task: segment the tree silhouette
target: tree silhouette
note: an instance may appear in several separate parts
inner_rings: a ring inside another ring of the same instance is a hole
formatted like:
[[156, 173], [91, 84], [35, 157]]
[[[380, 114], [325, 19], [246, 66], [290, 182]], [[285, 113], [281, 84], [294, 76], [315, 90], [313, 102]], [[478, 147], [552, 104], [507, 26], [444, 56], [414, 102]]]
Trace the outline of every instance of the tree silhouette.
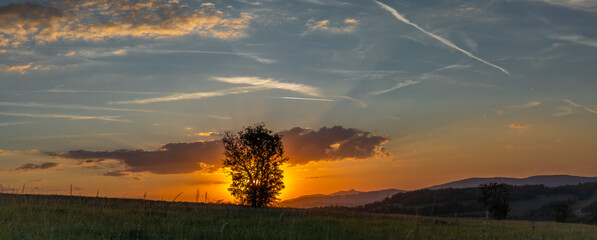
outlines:
[[509, 191], [505, 184], [501, 183], [491, 182], [490, 183], [482, 184], [481, 183], [480, 188], [482, 195], [479, 199], [480, 202], [489, 207], [487, 211], [492, 218], [497, 219], [505, 219], [510, 209], [509, 204]]
[[289, 160], [285, 156], [280, 134], [275, 134], [270, 130], [266, 129], [264, 123], [260, 123], [245, 128], [236, 134], [227, 131], [223, 140], [225, 151], [225, 159], [223, 159], [223, 166], [232, 178], [232, 183], [228, 189], [236, 200], [241, 204], [256, 207], [268, 206], [277, 200], [277, 196], [284, 187], [283, 180], [283, 171], [280, 167]]
[[570, 212], [568, 203], [564, 201], [560, 202], [558, 202], [554, 207], [554, 216], [556, 221], [561, 222], [565, 222]]

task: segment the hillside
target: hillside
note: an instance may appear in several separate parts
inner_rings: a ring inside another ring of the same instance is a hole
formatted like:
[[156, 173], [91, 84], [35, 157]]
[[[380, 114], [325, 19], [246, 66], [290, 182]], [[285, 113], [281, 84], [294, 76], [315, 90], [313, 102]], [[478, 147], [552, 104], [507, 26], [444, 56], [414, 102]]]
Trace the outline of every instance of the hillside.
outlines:
[[396, 189], [388, 189], [376, 191], [362, 192], [352, 189], [348, 191], [341, 191], [327, 195], [323, 194], [307, 195], [296, 198], [283, 201], [279, 204], [283, 207], [306, 208], [333, 206], [338, 206], [353, 207], [381, 200], [385, 198], [404, 191]]
[[548, 187], [555, 187], [569, 185], [574, 185], [589, 182], [597, 182], [597, 177], [586, 177], [566, 175], [540, 175], [524, 178], [511, 178], [505, 177], [483, 178], [470, 178], [428, 187], [428, 189], [460, 188], [464, 188], [477, 187], [481, 184], [491, 182], [497, 182], [515, 186], [532, 185], [544, 185]]
[[[597, 223], [597, 182], [580, 184], [555, 187], [548, 187], [540, 185], [508, 186], [511, 211], [509, 215], [513, 219], [553, 220], [553, 206], [559, 202], [565, 202], [570, 206], [571, 212], [570, 221]], [[371, 212], [395, 213], [438, 216], [460, 216], [483, 217], [485, 213], [485, 207], [477, 201], [481, 195], [479, 188], [445, 188], [436, 190], [425, 189], [397, 194], [387, 199], [355, 208], [359, 210]]]

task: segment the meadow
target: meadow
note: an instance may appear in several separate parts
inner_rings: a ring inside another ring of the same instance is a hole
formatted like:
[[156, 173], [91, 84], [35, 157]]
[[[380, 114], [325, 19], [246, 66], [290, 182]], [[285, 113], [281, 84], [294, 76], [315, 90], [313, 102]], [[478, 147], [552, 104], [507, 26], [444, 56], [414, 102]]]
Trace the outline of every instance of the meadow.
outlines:
[[0, 194], [0, 239], [443, 239], [597, 239], [597, 226], [591, 225], [548, 222], [514, 221], [510, 220], [498, 221], [481, 218], [468, 218], [424, 217], [408, 215], [357, 212], [345, 210], [272, 208], [252, 208], [227, 204], [193, 203], [93, 197], [42, 195]]

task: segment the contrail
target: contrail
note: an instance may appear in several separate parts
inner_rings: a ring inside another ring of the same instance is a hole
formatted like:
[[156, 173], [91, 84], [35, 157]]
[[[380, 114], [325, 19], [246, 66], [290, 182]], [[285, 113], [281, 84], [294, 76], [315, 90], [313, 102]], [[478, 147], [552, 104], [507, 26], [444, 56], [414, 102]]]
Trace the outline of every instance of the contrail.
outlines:
[[509, 71], [501, 67], [484, 60], [463, 49], [446, 39], [427, 31], [416, 24], [411, 22], [393, 8], [385, 4], [378, 1], [375, 1], [379, 6], [388, 11], [396, 18], [400, 21], [412, 26], [424, 33], [432, 37], [450, 47], [478, 61], [495, 68], [498, 69], [508, 75], [510, 75]]

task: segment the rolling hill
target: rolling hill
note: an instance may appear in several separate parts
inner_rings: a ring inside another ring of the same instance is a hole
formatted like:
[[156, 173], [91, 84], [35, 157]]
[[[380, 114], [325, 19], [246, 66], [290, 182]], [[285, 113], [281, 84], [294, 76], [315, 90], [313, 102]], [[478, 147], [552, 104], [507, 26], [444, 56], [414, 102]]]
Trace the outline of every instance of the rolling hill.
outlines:
[[333, 206], [338, 206], [353, 207], [381, 200], [385, 198], [404, 191], [396, 189], [388, 189], [376, 191], [363, 192], [352, 189], [347, 191], [340, 191], [329, 195], [321, 194], [307, 195], [296, 198], [283, 201], [279, 204], [283, 207], [306, 208]]

